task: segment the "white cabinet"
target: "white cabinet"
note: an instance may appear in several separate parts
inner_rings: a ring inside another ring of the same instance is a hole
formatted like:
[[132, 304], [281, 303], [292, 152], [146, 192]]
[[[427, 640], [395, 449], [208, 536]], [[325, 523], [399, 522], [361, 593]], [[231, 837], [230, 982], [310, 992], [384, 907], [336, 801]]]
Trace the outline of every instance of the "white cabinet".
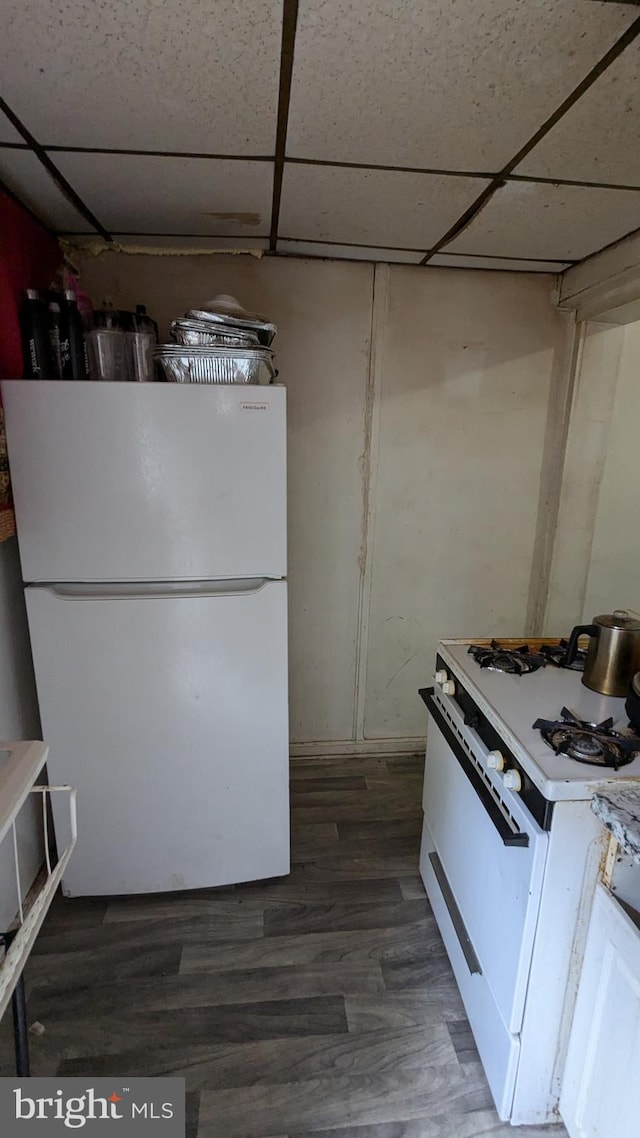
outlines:
[[640, 1129], [640, 930], [608, 890], [601, 884], [597, 887], [588, 935], [575, 1013], [572, 1026], [560, 1104], [561, 1113], [571, 1138], [638, 1138]]

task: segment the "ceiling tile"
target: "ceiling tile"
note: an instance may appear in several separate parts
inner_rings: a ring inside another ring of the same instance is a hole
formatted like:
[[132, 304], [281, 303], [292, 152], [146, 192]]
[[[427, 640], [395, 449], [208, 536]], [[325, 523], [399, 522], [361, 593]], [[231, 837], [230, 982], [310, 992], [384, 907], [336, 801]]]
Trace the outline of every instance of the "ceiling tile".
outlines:
[[287, 163], [284, 172], [279, 230], [284, 238], [365, 244], [388, 248], [426, 249], [440, 237], [488, 184], [486, 179]]
[[56, 163], [77, 192], [105, 226], [112, 232], [250, 236], [267, 235], [270, 223], [273, 175], [272, 163], [226, 160], [56, 152]]
[[281, 24], [281, 0], [191, 0], [183, 5], [170, 0], [115, 0], [99, 5], [88, 0], [6, 0], [3, 10], [3, 32], [0, 56], [3, 97], [42, 145], [172, 150], [240, 154], [272, 154], [276, 130]]
[[428, 266], [514, 271], [536, 273], [558, 273], [569, 267], [570, 262], [525, 260], [495, 257], [467, 256], [460, 254], [440, 253], [433, 256], [428, 262]]
[[473, 222], [445, 248], [447, 252], [501, 256], [511, 258], [547, 258], [553, 260], [571, 260], [580, 259], [640, 227], [640, 191], [631, 191], [512, 181], [497, 191]]
[[423, 0], [379, 0], [373, 5], [364, 5], [357, 0], [300, 0], [290, 108], [287, 152], [292, 156], [326, 160], [478, 171], [498, 171], [522, 146], [634, 20], [638, 11], [626, 4], [584, 0], [460, 0]]
[[424, 255], [423, 251], [398, 250], [374, 247], [341, 245], [299, 241], [277, 240], [277, 252], [295, 254], [304, 256], [337, 259], [358, 260], [395, 263], [418, 264], [422, 259]]
[[87, 221], [68, 200], [52, 179], [42, 164], [32, 151], [20, 149], [0, 149], [0, 180], [48, 226], [53, 229], [80, 229], [84, 231], [88, 229]]
[[0, 112], [0, 143], [25, 143], [22, 135], [18, 132], [4, 113]]
[[517, 168], [517, 173], [540, 177], [635, 185], [640, 186], [640, 43], [636, 40], [577, 102]]

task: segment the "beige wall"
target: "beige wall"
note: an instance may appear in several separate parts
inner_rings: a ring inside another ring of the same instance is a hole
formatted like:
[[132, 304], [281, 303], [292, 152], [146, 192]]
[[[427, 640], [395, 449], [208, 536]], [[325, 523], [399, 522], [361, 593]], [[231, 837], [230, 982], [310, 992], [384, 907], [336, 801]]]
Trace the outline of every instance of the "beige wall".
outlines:
[[301, 749], [364, 749], [371, 739], [387, 740], [389, 748], [407, 745], [424, 734], [424, 716], [415, 690], [431, 676], [435, 644], [443, 635], [524, 633], [550, 382], [562, 319], [552, 308], [552, 277], [334, 262], [222, 256], [153, 256], [116, 253], [79, 259], [84, 285], [96, 301], [109, 294], [120, 307], [145, 302], [165, 333], [170, 318], [224, 290], [278, 322], [277, 363], [289, 393], [289, 482], [291, 713], [292, 740]]
[[637, 501], [638, 434], [640, 430], [640, 322], [622, 326], [587, 324], [575, 388], [563, 476], [561, 505], [555, 546], [546, 624], [549, 631], [570, 629], [572, 625], [622, 606], [640, 610], [640, 532]]
[[521, 635], [525, 628], [549, 390], [561, 320], [551, 307], [548, 279], [478, 272], [420, 272], [399, 266], [389, 271], [386, 308], [380, 312], [377, 353], [379, 430], [373, 489], [372, 569], [363, 733], [370, 738], [422, 734], [425, 716], [415, 691], [429, 679], [438, 640], [444, 637], [483, 635]]

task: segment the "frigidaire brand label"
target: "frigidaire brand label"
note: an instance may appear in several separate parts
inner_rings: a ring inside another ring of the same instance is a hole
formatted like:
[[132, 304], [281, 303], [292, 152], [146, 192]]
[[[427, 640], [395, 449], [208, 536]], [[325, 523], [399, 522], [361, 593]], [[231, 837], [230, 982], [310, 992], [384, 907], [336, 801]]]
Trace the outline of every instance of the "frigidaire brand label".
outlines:
[[242, 411], [269, 411], [269, 404], [264, 402], [242, 402], [240, 406]]
[[81, 1131], [88, 1136], [100, 1134], [104, 1138], [152, 1138], [185, 1138], [185, 1079], [176, 1077], [158, 1078], [33, 1078], [0, 1078], [0, 1132], [8, 1138], [45, 1138], [49, 1135], [61, 1135], [70, 1131]]

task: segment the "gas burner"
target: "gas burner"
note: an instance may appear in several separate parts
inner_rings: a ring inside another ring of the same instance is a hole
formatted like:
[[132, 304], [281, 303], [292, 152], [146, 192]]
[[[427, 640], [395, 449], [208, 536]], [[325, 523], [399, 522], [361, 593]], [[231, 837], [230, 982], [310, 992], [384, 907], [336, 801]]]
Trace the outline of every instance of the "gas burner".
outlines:
[[562, 638], [558, 644], [545, 644], [540, 647], [540, 653], [546, 658], [549, 663], [561, 668], [568, 668], [575, 671], [583, 671], [585, 666], [586, 657], [587, 653], [586, 649], [578, 649], [575, 657], [571, 664], [567, 665], [566, 660], [568, 645], [568, 641]]
[[482, 645], [471, 645], [468, 651], [483, 669], [521, 676], [533, 672], [546, 665], [546, 658], [539, 653], [532, 652], [527, 644], [516, 647], [503, 647], [493, 639], [490, 646]]
[[544, 740], [557, 754], [563, 754], [577, 762], [616, 769], [631, 762], [640, 755], [640, 738], [613, 730], [613, 720], [610, 718], [598, 724], [591, 724], [578, 719], [568, 708], [561, 708], [562, 719], [555, 721], [537, 719], [533, 725], [534, 729], [539, 729]]

